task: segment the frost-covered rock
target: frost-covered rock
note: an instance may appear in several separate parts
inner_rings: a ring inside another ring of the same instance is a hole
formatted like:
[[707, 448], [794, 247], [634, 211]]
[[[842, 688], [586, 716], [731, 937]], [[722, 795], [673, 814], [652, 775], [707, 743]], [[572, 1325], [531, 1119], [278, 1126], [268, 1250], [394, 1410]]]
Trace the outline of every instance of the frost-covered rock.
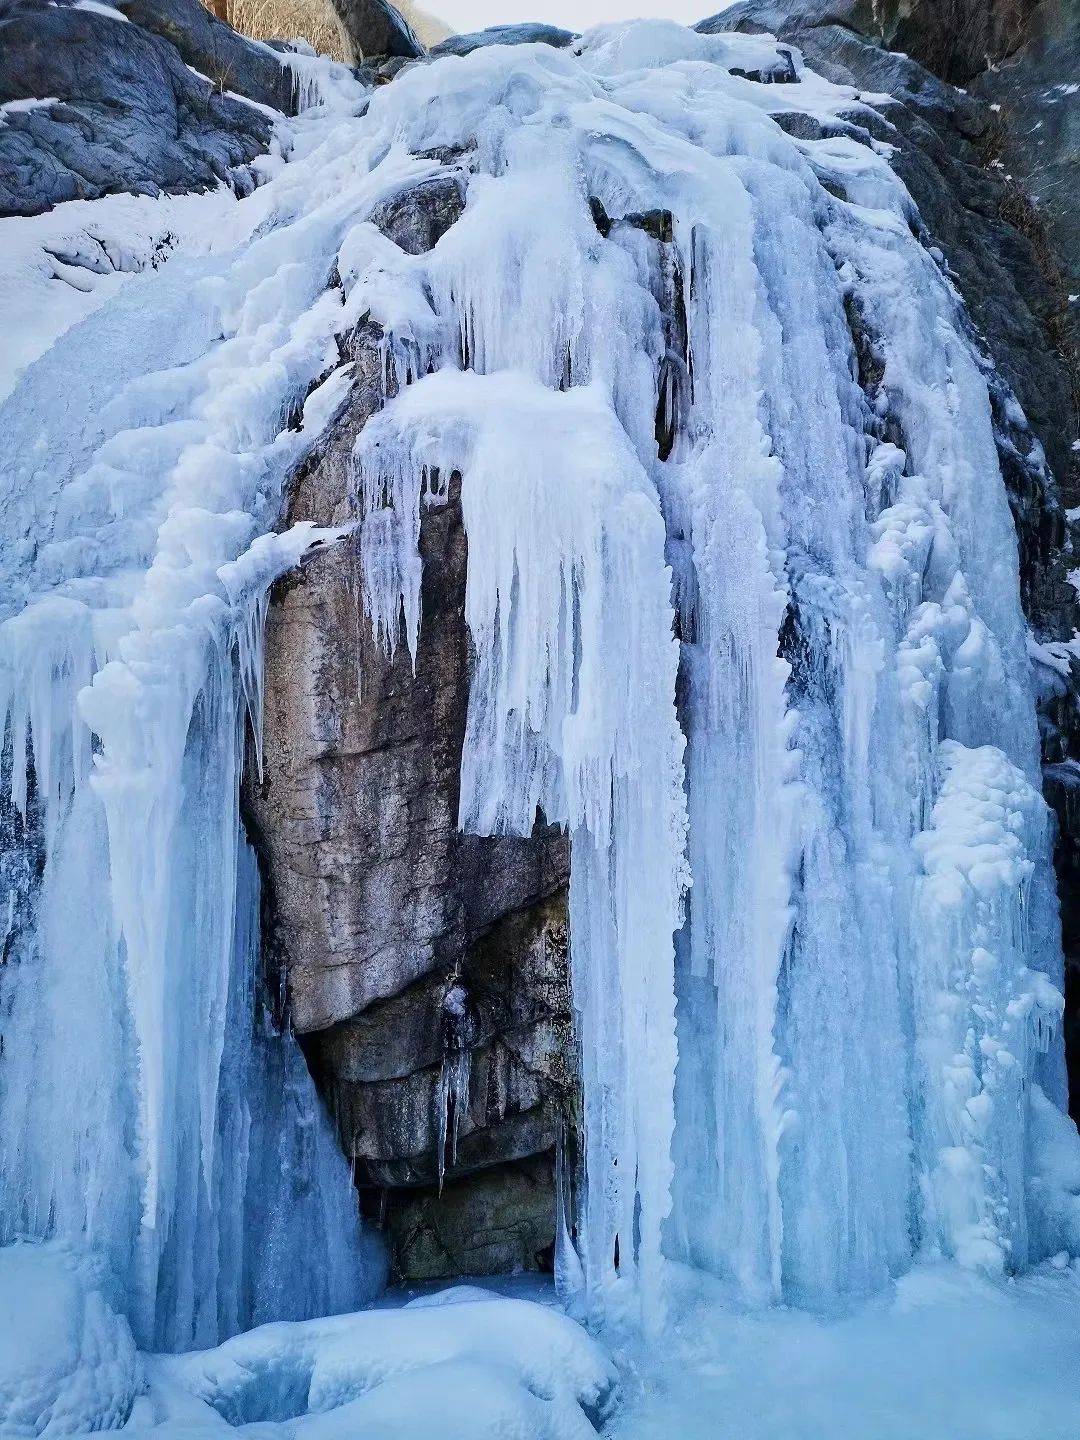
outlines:
[[[108, 6], [53, 5], [35, 2], [0, 14], [0, 215], [34, 215], [64, 200], [92, 198], [122, 190], [142, 194], [210, 189], [225, 181], [244, 193], [255, 184], [247, 165], [269, 148], [272, 126], [266, 112], [231, 93], [243, 84], [231, 51], [221, 62], [224, 68], [208, 77], [190, 70], [172, 44]], [[280, 100], [295, 89], [292, 74], [265, 50], [264, 61], [283, 77]], [[253, 47], [222, 26], [245, 56]]]
[[16, 1243], [0, 1248], [0, 1435], [49, 1437], [120, 1428], [126, 1421], [142, 1384], [142, 1370], [128, 1322], [114, 1311], [106, 1298], [101, 1265], [61, 1244]]

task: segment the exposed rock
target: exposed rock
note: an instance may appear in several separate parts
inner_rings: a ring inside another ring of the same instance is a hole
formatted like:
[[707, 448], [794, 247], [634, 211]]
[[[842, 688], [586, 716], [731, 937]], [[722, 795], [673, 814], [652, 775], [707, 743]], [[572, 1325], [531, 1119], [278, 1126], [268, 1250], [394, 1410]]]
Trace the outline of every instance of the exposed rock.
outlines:
[[698, 26], [703, 31], [717, 19], [730, 22], [719, 28], [741, 28], [748, 17], [760, 28], [777, 34], [826, 26], [840, 26], [885, 48], [908, 55], [942, 78], [961, 85], [1021, 45], [1035, 0], [791, 0], [745, 0]]
[[214, 84], [191, 71], [172, 44], [134, 24], [100, 11], [34, 2], [0, 12], [0, 104], [31, 99], [49, 102], [9, 112], [0, 128], [0, 214], [34, 215], [60, 202], [124, 191], [150, 195], [210, 188], [225, 180], [243, 193], [254, 187], [247, 165], [270, 145], [271, 121], [259, 108], [224, 93], [231, 83]]
[[1067, 278], [1067, 289], [1074, 294], [1080, 287], [1080, 156], [1080, 7], [1072, 0], [1043, 0], [1031, 16], [1024, 45], [1006, 61], [977, 78], [976, 92], [1000, 107], [997, 131], [1001, 163], [1029, 193], [1049, 231]]
[[442, 1281], [465, 1275], [512, 1274], [527, 1270], [551, 1270], [554, 1221], [550, 1167], [544, 1159], [534, 1159], [508, 1164], [497, 1171], [482, 1172], [461, 1183], [448, 1183], [441, 1195], [432, 1189], [401, 1192], [397, 1206], [386, 1219], [390, 1247], [397, 1258], [401, 1273]]
[[[265, 770], [247, 802], [266, 880], [271, 947], [286, 971], [292, 1016], [368, 1203], [387, 1223], [399, 1273], [412, 1278], [448, 1274], [446, 1253], [466, 1257], [473, 1271], [533, 1263], [553, 1240], [551, 1155], [563, 1114], [574, 1102], [576, 1076], [567, 967], [567, 838], [539, 825], [532, 839], [463, 836], [457, 827], [460, 762], [468, 697], [469, 645], [464, 616], [466, 545], [456, 482], [446, 506], [426, 511], [422, 523], [423, 615], [415, 672], [404, 641], [391, 661], [381, 652], [358, 605], [355, 562], [348, 546], [322, 553], [275, 592], [266, 630]], [[288, 519], [338, 523], [350, 519], [351, 448], [362, 426], [382, 403], [385, 372], [378, 328], [364, 322], [349, 342], [357, 373], [348, 405], [292, 493]], [[463, 177], [458, 168], [384, 203], [372, 218], [411, 254], [428, 248], [461, 212]]]
[[566, 48], [577, 38], [575, 33], [556, 26], [540, 23], [521, 23], [495, 26], [479, 31], [450, 36], [431, 49], [432, 56], [453, 55], [466, 55], [477, 49], [495, 45], [512, 45], [542, 43], [557, 48]]
[[198, 0], [119, 0], [117, 7], [129, 20], [173, 45], [184, 62], [207, 77], [219, 91], [229, 91], [287, 114], [296, 113], [298, 89], [293, 71], [266, 46], [245, 38], [215, 16]]
[[425, 49], [405, 19], [388, 0], [330, 0], [354, 63], [373, 57], [400, 57], [411, 59], [423, 57]]

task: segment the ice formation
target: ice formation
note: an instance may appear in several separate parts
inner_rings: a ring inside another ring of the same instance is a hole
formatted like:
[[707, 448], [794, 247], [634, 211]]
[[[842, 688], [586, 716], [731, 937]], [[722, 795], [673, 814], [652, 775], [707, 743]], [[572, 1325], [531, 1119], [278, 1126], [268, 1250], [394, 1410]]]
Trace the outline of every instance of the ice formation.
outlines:
[[[823, 1305], [874, 1289], [925, 1254], [1008, 1271], [1077, 1243], [1058, 1018], [1061, 956], [1013, 527], [996, 452], [984, 367], [959, 300], [854, 92], [821, 81], [768, 37], [702, 36], [663, 21], [591, 31], [572, 51], [498, 46], [411, 69], [368, 97], [341, 77], [296, 125], [291, 158], [222, 221], [223, 242], [114, 284], [18, 376], [0, 417], [8, 448], [0, 496], [4, 573], [0, 666], [8, 917], [0, 1070], [0, 1236], [60, 1236], [92, 1245], [112, 1267], [140, 1343], [178, 1350], [262, 1321], [347, 1308], [378, 1282], [356, 1235], [347, 1180], [292, 1042], [252, 1002], [258, 877], [236, 815], [248, 718], [257, 754], [262, 622], [268, 585], [314, 543], [355, 543], [366, 611], [384, 645], [415, 648], [421, 612], [420, 524], [458, 477], [469, 550], [466, 615], [474, 649], [459, 821], [482, 833], [529, 833], [539, 812], [572, 834], [572, 961], [584, 1086], [584, 1185], [576, 1195], [578, 1255], [561, 1234], [561, 1282], [581, 1280], [591, 1315], [662, 1325], [670, 1259], [690, 1260], [754, 1299]], [[349, 394], [335, 339], [367, 316], [382, 328], [388, 399], [355, 450], [355, 536], [275, 530], [289, 474]], [[469, 170], [466, 211], [427, 255], [406, 255], [368, 221], [378, 203], [439, 172], [448, 154]], [[468, 1069], [452, 1056], [443, 1075], [448, 1144]], [[796, 139], [781, 122], [800, 110], [824, 122], [824, 139]]]

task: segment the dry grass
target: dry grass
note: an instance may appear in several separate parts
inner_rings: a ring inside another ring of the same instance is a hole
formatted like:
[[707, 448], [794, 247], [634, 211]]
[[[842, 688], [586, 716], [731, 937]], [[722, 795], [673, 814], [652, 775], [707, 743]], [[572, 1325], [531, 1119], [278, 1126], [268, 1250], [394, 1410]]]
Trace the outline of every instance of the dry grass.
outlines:
[[[341, 61], [348, 61], [347, 49], [329, 0], [203, 0], [211, 9], [240, 33], [259, 40], [300, 38], [311, 44], [316, 51]], [[405, 3], [398, 6], [423, 42], [430, 46], [452, 33], [446, 25], [410, 4]]]

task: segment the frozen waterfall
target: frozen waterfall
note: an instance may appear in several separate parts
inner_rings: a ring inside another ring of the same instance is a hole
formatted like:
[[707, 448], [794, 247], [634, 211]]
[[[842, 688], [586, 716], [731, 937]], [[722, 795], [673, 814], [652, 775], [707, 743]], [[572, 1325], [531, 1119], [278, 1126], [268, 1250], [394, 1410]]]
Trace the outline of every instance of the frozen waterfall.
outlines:
[[[1061, 1216], [1037, 1184], [1047, 1107], [1063, 1105], [1061, 950], [1013, 526], [997, 456], [984, 361], [955, 289], [855, 92], [823, 82], [769, 37], [703, 36], [662, 21], [593, 30], [571, 51], [497, 47], [412, 68], [370, 95], [343, 84], [296, 121], [293, 156], [229, 214], [220, 243], [132, 279], [22, 374], [0, 413], [8, 448], [0, 481], [0, 713], [6, 715], [0, 812], [8, 922], [0, 989], [0, 1237], [60, 1235], [101, 1250], [119, 1276], [141, 1343], [184, 1349], [268, 1318], [302, 1318], [358, 1305], [379, 1284], [378, 1261], [358, 1231], [350, 1182], [294, 1041], [260, 999], [257, 866], [237, 820], [245, 747], [258, 762], [262, 624], [269, 584], [317, 543], [354, 545], [367, 617], [387, 648], [417, 646], [422, 518], [459, 474], [469, 553], [466, 616], [474, 651], [459, 823], [479, 833], [530, 833], [538, 811], [572, 835], [571, 942], [584, 1097], [583, 1181], [574, 1198], [587, 1313], [661, 1328], [671, 1258], [706, 1268], [750, 1300], [822, 1306], [876, 1289], [921, 1256], [944, 1255], [997, 1274], [1060, 1250]], [[347, 400], [351, 375], [334, 342], [366, 317], [382, 327], [388, 399], [354, 449], [353, 530], [275, 532], [291, 472]], [[428, 254], [406, 255], [368, 221], [377, 203], [438, 172], [448, 154], [469, 168], [466, 211]]]

